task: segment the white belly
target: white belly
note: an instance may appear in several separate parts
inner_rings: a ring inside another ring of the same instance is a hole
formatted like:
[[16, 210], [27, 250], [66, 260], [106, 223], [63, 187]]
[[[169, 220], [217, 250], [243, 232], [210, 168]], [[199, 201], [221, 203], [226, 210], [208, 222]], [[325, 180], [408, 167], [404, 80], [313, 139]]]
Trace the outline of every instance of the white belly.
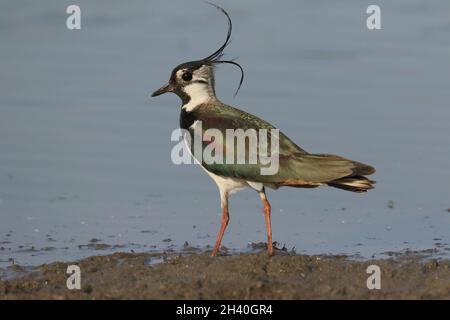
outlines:
[[214, 181], [217, 185], [221, 192], [223, 192], [226, 194], [232, 194], [232, 193], [245, 188], [250, 186], [249, 185], [246, 180], [234, 178], [220, 176], [208, 171], [204, 167], [200, 165]]
[[247, 187], [249, 187], [257, 191], [261, 191], [264, 187], [263, 183], [248, 181], [244, 179], [220, 176], [208, 171], [193, 155], [190, 149], [189, 145], [185, 139], [186, 146], [195, 162], [201, 166], [201, 168], [205, 170], [208, 175], [212, 178], [217, 185], [221, 193], [226, 194], [230, 194], [234, 192], [238, 191]]

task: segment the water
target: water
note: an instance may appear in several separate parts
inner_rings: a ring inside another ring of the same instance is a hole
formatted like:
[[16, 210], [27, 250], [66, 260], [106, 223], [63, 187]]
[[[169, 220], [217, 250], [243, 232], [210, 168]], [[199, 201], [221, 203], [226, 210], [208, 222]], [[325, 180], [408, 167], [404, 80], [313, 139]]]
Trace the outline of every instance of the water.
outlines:
[[[185, 241], [198, 248], [213, 244], [220, 222], [219, 196], [211, 179], [195, 165], [175, 166], [170, 160], [170, 133], [178, 126], [179, 100], [174, 94], [151, 99], [149, 94], [166, 82], [174, 65], [209, 55], [221, 44], [225, 35], [225, 19], [215, 10], [202, 2], [158, 1], [78, 1], [82, 11], [82, 31], [68, 31], [65, 26], [67, 1], [2, 1], [0, 24], [0, 268], [12, 262], [30, 265], [116, 251], [155, 251], [182, 247]], [[333, 153], [371, 164], [377, 168], [377, 188], [364, 196], [329, 188], [308, 190], [282, 189], [268, 193], [273, 209], [273, 231], [275, 240], [301, 253], [342, 253], [367, 257], [389, 251], [438, 249], [441, 256], [449, 256], [450, 115], [449, 101], [450, 5], [449, 1], [376, 1], [382, 8], [382, 31], [368, 31], [365, 26], [367, 1], [287, 1], [275, 6], [272, 1], [234, 1], [220, 3], [229, 11], [234, 23], [233, 41], [227, 51], [227, 58], [238, 57], [247, 74], [240, 94], [233, 99], [239, 75], [233, 68], [221, 65], [216, 74], [218, 95], [225, 102], [260, 116], [277, 126], [309, 152]], [[249, 242], [265, 241], [265, 226], [258, 197], [253, 191], [246, 191], [231, 197], [231, 223], [222, 243], [229, 248], [245, 251]]]

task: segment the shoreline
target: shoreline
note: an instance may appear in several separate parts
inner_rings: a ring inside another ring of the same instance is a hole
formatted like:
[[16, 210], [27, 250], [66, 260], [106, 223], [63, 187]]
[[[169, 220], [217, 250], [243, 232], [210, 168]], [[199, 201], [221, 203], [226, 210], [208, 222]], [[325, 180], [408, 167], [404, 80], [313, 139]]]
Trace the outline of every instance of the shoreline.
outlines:
[[[386, 259], [353, 260], [345, 256], [319, 255], [302, 255], [279, 251], [270, 259], [264, 251], [253, 253], [226, 254], [211, 258], [206, 251], [188, 251], [186, 252], [142, 253], [116, 253], [99, 256], [93, 256], [74, 262], [56, 262], [33, 267], [12, 266], [10, 271], [15, 272], [17, 276], [4, 279], [5, 273], [0, 280], [0, 300], [7, 299], [450, 299], [450, 260], [425, 259], [422, 255], [414, 253], [397, 255]], [[70, 275], [66, 272], [69, 265], [79, 266], [81, 276], [80, 281], [81, 289], [68, 290], [66, 282]], [[379, 283], [382, 289], [368, 289], [367, 284], [371, 265], [379, 266], [380, 274]]]

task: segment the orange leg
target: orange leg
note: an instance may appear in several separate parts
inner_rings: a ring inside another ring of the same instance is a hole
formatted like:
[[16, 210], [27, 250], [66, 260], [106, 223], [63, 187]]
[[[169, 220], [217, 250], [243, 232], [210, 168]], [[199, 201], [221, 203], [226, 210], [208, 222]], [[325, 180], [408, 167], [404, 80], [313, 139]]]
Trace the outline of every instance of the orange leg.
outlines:
[[211, 254], [211, 256], [215, 256], [217, 253], [220, 247], [223, 236], [226, 228], [228, 224], [229, 220], [228, 204], [225, 204], [222, 209], [222, 216], [221, 223], [221, 227], [217, 236], [217, 239], [215, 245]]
[[267, 233], [267, 237], [268, 241], [267, 245], [269, 257], [273, 255], [273, 243], [272, 239], [271, 222], [271, 208], [270, 203], [269, 203], [265, 194], [264, 190], [259, 193], [264, 206], [264, 212], [266, 225]]

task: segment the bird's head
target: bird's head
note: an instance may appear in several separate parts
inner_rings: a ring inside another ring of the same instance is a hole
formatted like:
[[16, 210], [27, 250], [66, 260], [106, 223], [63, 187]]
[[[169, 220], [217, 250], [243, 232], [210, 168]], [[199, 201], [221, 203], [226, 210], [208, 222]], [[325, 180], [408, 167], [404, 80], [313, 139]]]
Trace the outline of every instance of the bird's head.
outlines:
[[244, 72], [241, 66], [233, 60], [220, 60], [223, 55], [223, 51], [230, 42], [232, 27], [231, 19], [226, 11], [222, 8], [214, 4], [211, 4], [223, 13], [224, 13], [228, 21], [228, 30], [226, 39], [223, 45], [213, 53], [207, 57], [200, 60], [183, 63], [173, 69], [168, 83], [159, 89], [152, 93], [152, 97], [158, 96], [164, 93], [172, 92], [178, 95], [181, 99], [184, 105], [194, 98], [200, 99], [215, 98], [214, 77], [213, 69], [216, 64], [226, 63], [237, 66], [241, 72], [241, 79], [236, 94], [239, 90], [244, 78]]
[[178, 95], [184, 104], [188, 103], [192, 98], [201, 95], [206, 98], [215, 96], [214, 85], [213, 65], [206, 61], [201, 60], [197, 61], [187, 62], [179, 65], [173, 69], [168, 83], [153, 93], [152, 98], [167, 92], [172, 92]]

